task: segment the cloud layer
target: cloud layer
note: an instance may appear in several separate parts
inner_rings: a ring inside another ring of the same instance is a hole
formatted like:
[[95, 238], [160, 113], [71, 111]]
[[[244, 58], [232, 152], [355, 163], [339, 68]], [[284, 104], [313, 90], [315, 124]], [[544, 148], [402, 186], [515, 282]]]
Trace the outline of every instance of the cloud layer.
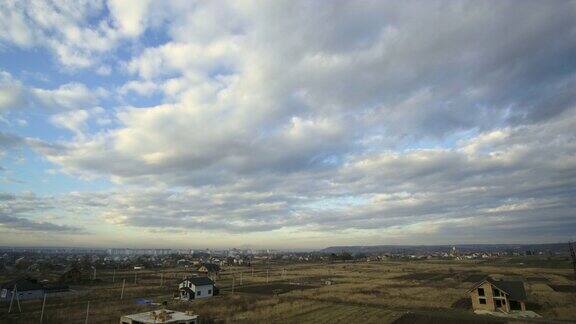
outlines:
[[[125, 81], [118, 87], [89, 86], [72, 81], [47, 89], [24, 85], [5, 71], [0, 80], [0, 110], [34, 106], [52, 109], [51, 125], [70, 130], [72, 136], [60, 140], [26, 137], [26, 143], [67, 175], [87, 179], [109, 178], [115, 186], [106, 191], [57, 196], [116, 226], [237, 233], [297, 231], [323, 236], [317, 244], [331, 244], [328, 233], [341, 243], [360, 243], [358, 237], [368, 237], [375, 243], [406, 242], [417, 233], [421, 243], [440, 242], [447, 237], [464, 242], [521, 241], [553, 241], [568, 238], [576, 224], [573, 214], [576, 177], [576, 92], [576, 22], [576, 4], [572, 1], [546, 3], [535, 1], [490, 3], [473, 1], [385, 2], [381, 1], [320, 3], [304, 1], [167, 3], [119, 1], [82, 5], [80, 9], [59, 1], [48, 4], [7, 2], [0, 21], [11, 22], [0, 35], [2, 43], [23, 48], [41, 47], [52, 53], [59, 65], [96, 74], [120, 74]], [[44, 17], [37, 12], [41, 6], [49, 13]], [[161, 41], [151, 41], [151, 35], [161, 35]], [[117, 100], [116, 104], [104, 103], [102, 98]]]

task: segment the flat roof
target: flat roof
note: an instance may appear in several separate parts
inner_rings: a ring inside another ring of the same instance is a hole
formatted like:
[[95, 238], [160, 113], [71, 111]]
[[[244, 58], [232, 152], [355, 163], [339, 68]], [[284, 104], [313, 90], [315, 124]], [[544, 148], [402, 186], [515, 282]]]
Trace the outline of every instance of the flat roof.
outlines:
[[[179, 321], [194, 320], [199, 316], [197, 315], [190, 315], [186, 313], [177, 311], [168, 310], [164, 310], [159, 310], [121, 316], [124, 318], [128, 318], [132, 320], [144, 323], [171, 323]], [[162, 314], [168, 315], [164, 318], [164, 316], [158, 316]]]

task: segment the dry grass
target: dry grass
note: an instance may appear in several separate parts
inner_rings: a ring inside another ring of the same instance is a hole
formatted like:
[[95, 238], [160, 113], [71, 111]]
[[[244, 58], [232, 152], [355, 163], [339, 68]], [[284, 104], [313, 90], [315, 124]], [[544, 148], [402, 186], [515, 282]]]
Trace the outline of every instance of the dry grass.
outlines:
[[[90, 323], [116, 323], [122, 314], [146, 311], [154, 308], [134, 304], [134, 298], [148, 298], [157, 302], [168, 301], [168, 308], [179, 310], [191, 310], [200, 315], [202, 319], [218, 322], [302, 322], [330, 323], [340, 321], [350, 322], [383, 323], [389, 322], [408, 310], [436, 311], [456, 314], [469, 311], [450, 308], [453, 303], [467, 296], [466, 291], [472, 285], [464, 280], [474, 273], [485, 273], [496, 277], [513, 276], [542, 279], [527, 281], [526, 285], [530, 302], [540, 308], [535, 311], [548, 318], [557, 319], [573, 319], [576, 312], [576, 294], [554, 291], [549, 285], [571, 285], [569, 270], [508, 266], [504, 268], [484, 263], [470, 262], [395, 262], [271, 265], [268, 269], [269, 286], [293, 284], [313, 286], [309, 289], [288, 291], [277, 296], [261, 293], [259, 286], [266, 286], [266, 265], [256, 265], [253, 277], [250, 268], [227, 268], [216, 281], [222, 289], [222, 295], [209, 299], [195, 301], [191, 303], [175, 301], [171, 298], [176, 291], [177, 283], [186, 272], [180, 271], [165, 271], [163, 275], [165, 287], [160, 287], [160, 272], [146, 271], [139, 273], [137, 285], [133, 283], [133, 272], [117, 273], [115, 283], [111, 282], [111, 272], [98, 274], [103, 281], [99, 284], [73, 287], [79, 291], [75, 296], [48, 299], [45, 315], [45, 323], [81, 322], [85, 319], [86, 303], [90, 301]], [[27, 301], [22, 303], [23, 314], [7, 314], [8, 305], [0, 305], [0, 322], [22, 323], [39, 322], [41, 301]], [[124, 299], [119, 300], [122, 278], [127, 278]], [[235, 294], [230, 292], [234, 276]], [[242, 286], [240, 286], [240, 273], [242, 273]], [[332, 285], [324, 284], [327, 279]]]

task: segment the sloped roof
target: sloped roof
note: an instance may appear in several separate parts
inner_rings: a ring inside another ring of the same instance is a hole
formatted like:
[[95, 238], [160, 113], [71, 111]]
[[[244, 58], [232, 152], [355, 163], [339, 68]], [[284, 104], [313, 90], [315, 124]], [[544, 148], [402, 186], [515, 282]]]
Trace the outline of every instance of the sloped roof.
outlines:
[[207, 277], [189, 277], [191, 278], [187, 278], [183, 281], [189, 281], [196, 286], [213, 285], [214, 285], [214, 281]]
[[478, 282], [468, 290], [469, 292], [473, 290], [485, 282], [488, 282], [497, 288], [508, 294], [511, 300], [526, 300], [527, 297], [523, 282], [514, 280], [495, 280], [489, 277], [487, 277], [482, 280]]
[[523, 282], [521, 281], [506, 281], [500, 280], [502, 281], [496, 281], [492, 284], [509, 294], [511, 300], [526, 300], [527, 297]]
[[199, 268], [204, 267], [210, 272], [215, 272], [220, 271], [220, 266], [216, 265], [218, 264], [209, 263], [205, 263], [200, 266], [201, 267]]
[[70, 265], [72, 266], [67, 266], [63, 271], [64, 273], [73, 272], [81, 272], [80, 268], [76, 265]]
[[16, 284], [16, 288], [19, 292], [20, 291], [41, 290], [44, 289], [43, 285], [34, 280], [27, 278], [22, 278], [18, 279], [3, 283], [1, 286], [2, 289], [7, 289], [11, 291], [14, 287]]

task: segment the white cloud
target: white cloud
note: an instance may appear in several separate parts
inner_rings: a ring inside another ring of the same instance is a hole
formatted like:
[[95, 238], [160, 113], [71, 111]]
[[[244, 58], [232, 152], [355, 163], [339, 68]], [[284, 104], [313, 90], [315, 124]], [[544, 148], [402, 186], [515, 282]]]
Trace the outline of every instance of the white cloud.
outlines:
[[[11, 1], [5, 1], [0, 4], [0, 42], [15, 45], [22, 48], [41, 47], [48, 49], [62, 66], [72, 69], [93, 67], [100, 61], [101, 55], [115, 50], [120, 43], [126, 39], [137, 37], [146, 29], [147, 6], [148, 1], [111, 1], [107, 3], [100, 1], [29, 1], [25, 2]], [[110, 9], [111, 17], [99, 17], [104, 13], [106, 8]]]
[[158, 86], [155, 82], [147, 81], [130, 81], [123, 85], [118, 89], [119, 93], [123, 95], [127, 95], [133, 92], [141, 96], [149, 96], [153, 94], [158, 90]]
[[50, 117], [50, 122], [58, 127], [67, 129], [74, 133], [77, 138], [84, 138], [85, 134], [88, 130], [88, 124], [90, 120], [101, 126], [108, 125], [110, 122], [104, 109], [100, 107], [96, 107], [88, 110], [75, 110], [56, 114]]
[[146, 29], [146, 20], [148, 16], [148, 12], [150, 1], [146, 0], [108, 0], [108, 6], [115, 23], [122, 34], [132, 37], [138, 36]]
[[25, 100], [24, 97], [24, 92], [21, 83], [14, 79], [9, 73], [4, 71], [0, 71], [0, 113], [9, 109], [17, 108], [18, 106], [22, 105]]
[[[88, 17], [96, 18], [103, 4], [81, 12], [62, 10], [41, 17], [29, 8], [11, 11], [33, 16], [32, 37], [6, 34], [0, 38], [15, 43], [17, 39], [33, 41], [58, 24], [63, 27], [45, 44], [71, 66], [92, 66], [94, 54], [108, 53], [124, 40], [141, 37], [148, 28], [159, 28], [167, 40], [145, 47], [151, 40], [129, 47], [124, 62], [113, 62], [111, 66], [124, 66], [131, 79], [115, 89], [126, 102], [147, 102], [162, 96], [161, 103], [110, 109], [100, 114], [86, 110], [99, 103], [104, 91], [69, 82], [55, 89], [26, 89], [14, 80], [4, 82], [32, 95], [24, 99], [61, 112], [50, 119], [55, 125], [72, 130], [76, 137], [56, 143], [30, 138], [26, 142], [68, 174], [84, 177], [102, 176], [130, 188], [153, 188], [110, 192], [98, 195], [99, 215], [111, 223], [133, 227], [195, 229], [246, 233], [274, 230], [339, 231], [383, 231], [397, 239], [403, 230], [430, 238], [458, 237], [458, 232], [481, 226], [482, 236], [506, 239], [505, 229], [529, 239], [537, 226], [562, 238], [575, 221], [568, 217], [574, 206], [570, 201], [576, 176], [574, 136], [576, 109], [574, 53], [575, 7], [567, 2], [553, 5], [535, 1], [520, 6], [510, 3], [459, 2], [393, 3], [370, 1], [364, 3], [282, 2], [169, 2], [162, 8], [122, 1], [109, 3], [112, 17], [87, 26]], [[24, 96], [10, 89], [0, 96], [0, 106], [10, 106]], [[93, 123], [109, 126], [87, 131]], [[89, 195], [75, 203], [84, 206]]]
[[102, 88], [89, 89], [86, 85], [79, 83], [65, 83], [54, 89], [49, 89], [27, 86], [20, 81], [12, 77], [8, 72], [0, 71], [0, 112], [9, 110], [20, 109], [38, 108], [46, 112], [56, 112], [66, 110], [84, 109], [94, 106], [99, 103], [101, 97], [105, 96], [108, 92]]
[[35, 88], [30, 91], [40, 106], [50, 109], [60, 110], [61, 109], [74, 109], [85, 108], [88, 106], [92, 106], [97, 104], [99, 100], [98, 97], [106, 93], [101, 89], [96, 89], [96, 91], [88, 89], [85, 85], [77, 83], [69, 83], [60, 86], [59, 88], [48, 90]]
[[208, 75], [212, 73], [217, 73], [218, 69], [232, 68], [238, 59], [239, 53], [238, 41], [234, 36], [220, 40], [207, 44], [183, 43], [171, 42], [156, 48], [150, 48], [145, 50], [141, 56], [129, 62], [128, 68], [131, 73], [138, 73], [143, 79], [151, 79], [176, 73], [179, 74], [193, 75], [197, 73], [204, 75]]

